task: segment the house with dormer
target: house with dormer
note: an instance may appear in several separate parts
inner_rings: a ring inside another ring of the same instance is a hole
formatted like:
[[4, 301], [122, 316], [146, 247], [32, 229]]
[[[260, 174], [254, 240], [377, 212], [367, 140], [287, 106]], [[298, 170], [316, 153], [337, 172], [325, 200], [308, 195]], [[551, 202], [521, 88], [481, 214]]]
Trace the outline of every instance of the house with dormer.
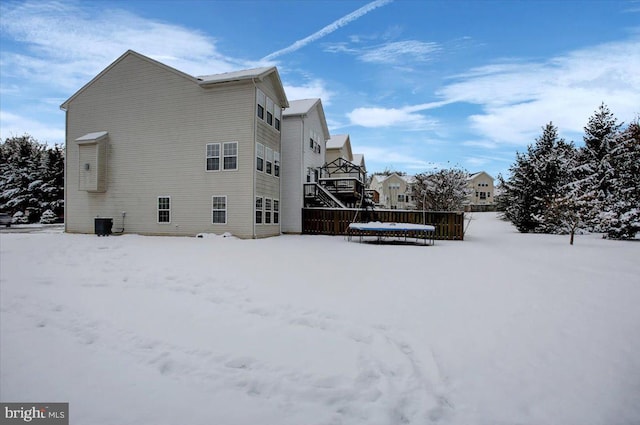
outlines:
[[242, 238], [257, 238], [277, 235], [281, 233], [282, 177], [282, 112], [289, 104], [276, 67], [266, 67], [212, 75], [193, 76], [133, 51], [128, 50], [61, 105], [66, 114], [65, 211], [65, 228], [67, 232], [94, 233], [95, 217], [112, 218], [113, 231], [158, 235], [192, 235], [200, 233], [229, 233]]

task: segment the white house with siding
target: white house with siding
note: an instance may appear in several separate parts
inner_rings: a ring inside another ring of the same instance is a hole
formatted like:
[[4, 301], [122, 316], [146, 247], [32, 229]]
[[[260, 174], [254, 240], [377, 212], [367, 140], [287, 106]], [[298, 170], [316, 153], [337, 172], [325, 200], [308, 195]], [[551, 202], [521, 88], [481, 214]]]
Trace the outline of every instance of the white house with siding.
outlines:
[[289, 106], [277, 69], [269, 67], [198, 77], [191, 76], [131, 50], [126, 52], [60, 106], [66, 113], [65, 227], [66, 232], [94, 233], [94, 217], [113, 217], [114, 231], [161, 235], [187, 235], [228, 232], [242, 238], [256, 238], [281, 234], [281, 143], [282, 109]]
[[302, 233], [302, 209], [304, 205], [304, 195], [303, 191], [305, 183], [318, 183], [321, 173], [321, 168], [325, 164], [326, 142], [330, 136], [321, 99], [311, 99], [293, 100], [289, 102], [290, 107], [283, 111], [282, 130], [282, 169], [281, 173], [282, 189], [282, 208], [281, 228], [284, 233]]
[[467, 179], [467, 185], [470, 190], [468, 197], [468, 204], [471, 206], [486, 206], [494, 204], [494, 178], [484, 171], [480, 171], [472, 174]]
[[368, 189], [375, 190], [379, 195], [379, 202], [378, 206], [382, 208], [393, 209], [415, 209], [416, 207], [412, 192], [415, 179], [411, 176], [400, 175], [396, 173], [392, 173], [388, 175], [373, 175]]

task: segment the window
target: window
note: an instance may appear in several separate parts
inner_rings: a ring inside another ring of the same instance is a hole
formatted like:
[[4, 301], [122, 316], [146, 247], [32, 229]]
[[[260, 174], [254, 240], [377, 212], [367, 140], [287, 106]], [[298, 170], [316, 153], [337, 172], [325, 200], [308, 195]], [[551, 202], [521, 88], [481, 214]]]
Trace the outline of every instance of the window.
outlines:
[[224, 170], [237, 170], [237, 142], [227, 142], [223, 144], [223, 164]]
[[263, 210], [263, 198], [261, 197], [256, 197], [255, 206], [255, 223], [258, 224], [262, 224]]
[[310, 137], [309, 142], [309, 146], [312, 150], [314, 147], [314, 143], [315, 143], [312, 137], [311, 139]]
[[275, 224], [279, 224], [279, 200], [273, 200], [273, 223]]
[[271, 222], [271, 209], [272, 205], [271, 203], [271, 199], [267, 198], [265, 198], [265, 214], [264, 219], [265, 217], [264, 223], [266, 224], [270, 224]]
[[170, 197], [166, 196], [159, 196], [157, 199], [157, 223], [170, 223], [171, 219], [170, 201]]
[[266, 173], [271, 174], [272, 174], [272, 170], [274, 155], [273, 150], [267, 146], [266, 151]]
[[398, 197], [398, 202], [405, 202], [405, 199], [403, 194], [399, 194]]
[[226, 196], [212, 196], [212, 224], [226, 224], [226, 211], [227, 201]]
[[216, 171], [220, 170], [220, 143], [211, 143], [206, 145], [206, 171]]
[[272, 100], [271, 100], [268, 96], [266, 100], [267, 104], [267, 116], [266, 120], [268, 125], [273, 125], [273, 112], [274, 104]]
[[274, 176], [279, 177], [280, 175], [280, 156], [279, 152], [274, 152]]
[[264, 119], [264, 114], [266, 102], [266, 97], [264, 93], [261, 90], [257, 89], [257, 115], [260, 119]]
[[256, 169], [259, 171], [263, 172], [264, 170], [264, 164], [265, 148], [263, 144], [257, 143], [256, 150]]
[[280, 129], [281, 116], [282, 112], [281, 108], [277, 105], [275, 107], [275, 120], [274, 125], [275, 129], [279, 131]]

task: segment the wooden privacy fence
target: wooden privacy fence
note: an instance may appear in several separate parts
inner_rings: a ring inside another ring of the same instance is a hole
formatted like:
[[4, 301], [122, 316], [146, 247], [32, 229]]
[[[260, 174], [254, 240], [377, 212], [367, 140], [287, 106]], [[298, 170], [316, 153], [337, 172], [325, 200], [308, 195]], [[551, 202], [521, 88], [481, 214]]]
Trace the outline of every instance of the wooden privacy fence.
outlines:
[[436, 227], [434, 238], [440, 240], [463, 240], [464, 232], [464, 212], [425, 212], [414, 210], [369, 210], [345, 209], [302, 208], [302, 233], [307, 234], [344, 235], [350, 223], [354, 222], [367, 222], [371, 221], [425, 224], [432, 225]]

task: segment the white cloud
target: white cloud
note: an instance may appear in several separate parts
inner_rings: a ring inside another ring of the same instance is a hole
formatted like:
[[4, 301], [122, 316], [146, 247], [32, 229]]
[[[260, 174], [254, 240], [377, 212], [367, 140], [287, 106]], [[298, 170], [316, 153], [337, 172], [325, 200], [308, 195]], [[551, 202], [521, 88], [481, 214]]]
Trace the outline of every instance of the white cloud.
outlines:
[[418, 62], [425, 62], [431, 60], [434, 54], [440, 50], [440, 46], [436, 43], [430, 42], [423, 42], [414, 40], [401, 41], [386, 43], [381, 46], [377, 46], [373, 48], [367, 49], [358, 56], [359, 59], [365, 62], [388, 64], [395, 64], [407, 62], [413, 63]]
[[31, 2], [18, 5], [3, 6], [1, 11], [3, 15], [1, 30], [17, 41], [26, 44], [30, 53], [19, 54], [6, 50], [1, 57], [4, 77], [28, 78], [32, 81], [53, 82], [65, 90], [78, 88], [128, 49], [132, 49], [193, 75], [209, 74], [237, 69], [242, 61], [222, 55], [216, 49], [215, 40], [200, 32], [175, 25], [145, 19], [125, 11], [116, 9], [94, 10], [72, 3], [46, 2]]
[[269, 61], [285, 54], [298, 50], [303, 47], [326, 36], [340, 28], [376, 9], [392, 2], [394, 0], [376, 0], [337, 20], [326, 26], [320, 30], [300, 40], [298, 40], [286, 48], [276, 51], [264, 57], [262, 60]]
[[403, 109], [369, 107], [357, 108], [347, 114], [351, 124], [360, 126], [373, 128], [384, 127], [403, 127], [408, 130], [417, 130], [434, 127], [437, 122], [420, 114], [407, 111]]
[[387, 148], [376, 146], [368, 146], [359, 146], [356, 150], [364, 155], [369, 169], [376, 169], [381, 170], [387, 168], [401, 170], [419, 170], [423, 171], [427, 169], [440, 167], [439, 165], [432, 162], [425, 161], [420, 159], [420, 155], [416, 155], [415, 153], [400, 149], [397, 146], [392, 148]]
[[438, 94], [448, 102], [465, 102], [480, 105], [483, 112], [469, 117], [469, 124], [483, 139], [502, 144], [522, 145], [532, 142], [541, 132], [541, 127], [550, 121], [559, 127], [561, 133], [581, 133], [586, 122], [601, 102], [605, 102], [620, 120], [631, 120], [640, 110], [640, 40], [633, 39], [626, 41], [609, 43], [575, 51], [543, 62], [524, 62], [513, 61], [476, 68], [465, 74], [454, 77], [454, 82], [444, 87]]
[[323, 81], [318, 79], [315, 79], [303, 85], [285, 85], [284, 88], [289, 101], [299, 99], [320, 98], [324, 107], [330, 104], [333, 93], [326, 88]]
[[357, 108], [346, 114], [352, 125], [374, 128], [385, 127], [402, 127], [407, 130], [417, 130], [432, 129], [437, 125], [437, 121], [433, 119], [416, 112], [418, 112], [439, 107], [444, 105], [448, 102], [433, 102], [399, 108], [369, 107], [363, 107]]
[[4, 111], [0, 111], [0, 140], [4, 141], [6, 138], [28, 134], [32, 136], [37, 140], [42, 143], [48, 142], [52, 144], [57, 143], [61, 144], [64, 143], [65, 137], [64, 127], [57, 126], [53, 126], [43, 122], [24, 117], [19, 115]]

